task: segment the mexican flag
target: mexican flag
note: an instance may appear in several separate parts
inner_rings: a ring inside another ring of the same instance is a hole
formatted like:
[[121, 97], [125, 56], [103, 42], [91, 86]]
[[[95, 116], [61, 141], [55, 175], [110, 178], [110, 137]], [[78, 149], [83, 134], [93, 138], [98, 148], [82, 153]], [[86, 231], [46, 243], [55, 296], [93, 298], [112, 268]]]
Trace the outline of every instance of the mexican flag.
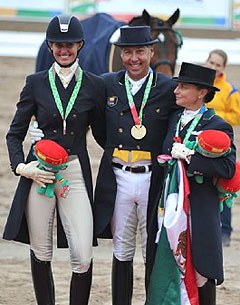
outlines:
[[165, 182], [164, 190], [160, 200], [158, 220], [159, 230], [157, 239], [158, 245], [154, 264], [148, 289], [147, 299], [144, 305], [199, 305], [198, 292], [193, 265], [192, 266], [190, 233], [189, 214], [189, 185], [184, 166], [182, 161], [179, 160], [169, 161], [169, 170]]

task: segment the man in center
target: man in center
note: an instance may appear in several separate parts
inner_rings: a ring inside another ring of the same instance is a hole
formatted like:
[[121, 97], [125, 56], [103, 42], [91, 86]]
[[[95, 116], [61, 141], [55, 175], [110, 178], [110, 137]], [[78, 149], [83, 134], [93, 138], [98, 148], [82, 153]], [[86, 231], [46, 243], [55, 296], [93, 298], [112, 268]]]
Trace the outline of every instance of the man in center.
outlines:
[[95, 222], [95, 232], [98, 238], [113, 238], [112, 287], [112, 305], [131, 305], [133, 286], [133, 262], [136, 246], [136, 238], [138, 228], [140, 233], [141, 245], [143, 259], [146, 266], [146, 288], [148, 283], [148, 275], [150, 271], [146, 259], [147, 225], [147, 218], [151, 217], [151, 212], [155, 197], [162, 182], [162, 171], [157, 164], [156, 158], [161, 152], [166, 130], [169, 114], [176, 109], [174, 93], [175, 83], [169, 78], [161, 74], [155, 73], [150, 66], [150, 61], [154, 54], [154, 44], [159, 41], [152, 38], [149, 26], [138, 26], [134, 27], [121, 27], [119, 40], [114, 44], [121, 49], [121, 57], [125, 70], [113, 73], [108, 73], [103, 75], [106, 87], [108, 99], [106, 109], [107, 141], [100, 165], [96, 183], [94, 212]]

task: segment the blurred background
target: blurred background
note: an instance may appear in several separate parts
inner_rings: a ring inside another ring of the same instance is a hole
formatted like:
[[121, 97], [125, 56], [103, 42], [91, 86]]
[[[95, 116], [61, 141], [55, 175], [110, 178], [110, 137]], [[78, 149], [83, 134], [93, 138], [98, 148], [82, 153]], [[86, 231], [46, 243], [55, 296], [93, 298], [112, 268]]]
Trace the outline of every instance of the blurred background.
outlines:
[[[85, 19], [97, 13], [105, 13], [120, 21], [127, 22], [135, 16], [142, 14], [143, 9], [147, 10], [149, 14], [166, 20], [179, 8], [180, 12], [180, 17], [174, 26], [175, 30], [181, 32], [183, 39], [183, 45], [179, 50], [175, 75], [182, 61], [204, 64], [210, 51], [217, 48], [222, 49], [227, 53], [229, 59], [226, 71], [229, 81], [240, 89], [239, 69], [240, 65], [240, 0], [115, 0], [78, 1], [50, 0], [0, 0], [0, 103], [1, 107], [0, 116], [0, 231], [2, 233], [18, 178], [11, 173], [5, 141], [5, 136], [14, 113], [20, 92], [24, 84], [26, 75], [34, 72], [38, 50], [44, 40], [46, 27], [50, 19], [57, 14], [64, 13], [72, 13], [81, 19]], [[12, 242], [3, 241], [0, 237], [0, 301], [0, 305], [35, 305], [29, 265], [29, 251], [28, 246]], [[240, 285], [240, 267], [239, 262], [240, 240], [240, 207], [238, 197], [233, 208], [233, 230], [231, 247], [224, 248], [225, 282], [218, 289], [218, 305], [224, 305], [228, 304], [239, 305]], [[111, 241], [105, 240], [100, 240], [100, 246], [95, 249], [94, 278], [90, 305], [102, 304], [111, 305], [110, 287], [111, 257]], [[68, 251], [59, 250], [54, 253], [54, 270], [56, 281], [57, 305], [68, 305], [68, 285], [70, 273]], [[142, 305], [144, 300], [143, 271], [141, 256], [137, 252], [135, 273], [136, 281], [133, 305]], [[93, 169], [93, 176], [95, 180], [99, 160], [102, 152], [89, 136], [89, 148]], [[240, 148], [240, 126], [235, 126], [235, 144]], [[31, 145], [28, 138], [25, 145]]]
[[179, 50], [178, 63], [185, 61], [200, 63], [204, 62], [209, 51], [217, 47], [226, 51], [229, 57], [229, 64], [232, 65], [240, 64], [240, 58], [239, 54], [240, 46], [240, 0], [184, 0], [180, 1], [172, 0], [123, 0], [119, 1], [115, 0], [84, 0], [80, 1], [72, 0], [14, 0], [8, 1], [4, 0], [0, 0], [0, 55], [7, 56], [35, 57], [38, 49], [44, 38], [44, 33], [48, 22], [55, 15], [64, 12], [75, 13], [81, 20], [96, 13], [104, 12], [111, 15], [116, 19], [127, 22], [133, 17], [142, 13], [144, 8], [152, 15], [166, 20], [178, 7], [180, 10], [180, 18], [174, 27], [181, 32], [184, 39], [183, 47]]

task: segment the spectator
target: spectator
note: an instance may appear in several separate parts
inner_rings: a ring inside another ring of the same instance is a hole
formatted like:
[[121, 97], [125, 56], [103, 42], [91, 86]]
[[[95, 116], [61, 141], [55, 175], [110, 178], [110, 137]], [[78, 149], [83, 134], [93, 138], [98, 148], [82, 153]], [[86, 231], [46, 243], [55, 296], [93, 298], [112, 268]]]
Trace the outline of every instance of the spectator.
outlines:
[[[216, 75], [214, 85], [218, 87], [220, 91], [216, 93], [212, 101], [207, 106], [214, 108], [215, 112], [226, 121], [233, 126], [240, 125], [240, 95], [239, 90], [227, 81], [227, 77], [225, 71], [227, 64], [228, 59], [227, 55], [224, 51], [219, 49], [215, 49], [210, 52], [207, 61], [207, 65], [208, 67], [216, 70]], [[222, 214], [221, 212], [222, 232], [222, 238], [223, 246], [230, 246], [231, 237], [232, 229], [232, 213], [231, 209], [225, 204]]]

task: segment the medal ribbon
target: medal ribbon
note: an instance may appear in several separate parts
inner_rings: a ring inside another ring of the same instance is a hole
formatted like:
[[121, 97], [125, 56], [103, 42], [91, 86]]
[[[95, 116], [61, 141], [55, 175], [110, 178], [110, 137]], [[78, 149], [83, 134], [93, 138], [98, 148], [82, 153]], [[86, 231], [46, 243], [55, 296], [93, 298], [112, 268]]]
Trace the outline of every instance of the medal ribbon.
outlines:
[[[201, 118], [203, 114], [207, 109], [207, 108], [204, 104], [200, 109], [198, 113], [195, 116], [190, 126], [187, 131], [186, 135], [183, 141], [184, 145], [187, 142], [190, 136], [198, 123]], [[181, 122], [181, 118], [180, 118], [177, 124], [176, 132], [175, 137], [179, 138], [179, 134]]]
[[49, 80], [51, 89], [53, 94], [54, 100], [58, 109], [58, 110], [61, 115], [63, 122], [63, 133], [65, 136], [66, 132], [66, 120], [74, 105], [76, 99], [81, 87], [82, 81], [83, 72], [81, 68], [79, 66], [78, 71], [79, 71], [78, 75], [78, 78], [71, 96], [68, 102], [67, 107], [65, 113], [64, 112], [61, 99], [58, 92], [55, 82], [54, 77], [53, 67], [51, 67], [48, 72]]
[[150, 92], [152, 84], [153, 76], [153, 71], [150, 67], [149, 73], [150, 72], [149, 78], [145, 89], [143, 98], [139, 114], [137, 112], [136, 106], [134, 102], [133, 96], [131, 92], [130, 85], [129, 77], [126, 71], [125, 75], [125, 85], [127, 96], [128, 102], [133, 118], [135, 125], [142, 125], [143, 114], [143, 110], [147, 102]]

